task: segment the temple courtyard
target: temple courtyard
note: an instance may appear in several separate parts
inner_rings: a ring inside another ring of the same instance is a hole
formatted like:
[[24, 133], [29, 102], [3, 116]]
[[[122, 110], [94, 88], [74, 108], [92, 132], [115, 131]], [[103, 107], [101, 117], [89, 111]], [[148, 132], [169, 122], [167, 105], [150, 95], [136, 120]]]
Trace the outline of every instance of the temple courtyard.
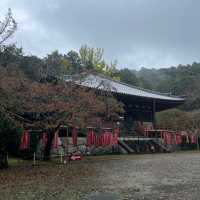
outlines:
[[200, 196], [200, 152], [185, 152], [166, 154], [127, 155], [100, 156], [92, 157], [87, 157], [80, 161], [74, 161], [67, 165], [63, 165], [53, 162], [39, 163], [35, 166], [31, 165], [30, 161], [26, 162], [19, 161], [15, 162], [11, 161], [11, 167], [6, 170], [0, 171], [0, 199], [5, 200], [35, 200], [33, 199], [44, 200], [46, 199], [51, 200], [113, 200], [148, 200], [167, 199], [174, 200], [179, 199], [184, 200], [198, 200]]

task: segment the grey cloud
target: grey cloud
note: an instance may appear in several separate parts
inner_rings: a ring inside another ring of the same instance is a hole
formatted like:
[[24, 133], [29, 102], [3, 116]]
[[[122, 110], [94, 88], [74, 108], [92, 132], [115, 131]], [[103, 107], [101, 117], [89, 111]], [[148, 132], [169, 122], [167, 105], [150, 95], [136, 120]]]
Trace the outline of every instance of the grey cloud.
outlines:
[[[95, 47], [104, 47], [106, 59], [110, 60], [117, 59], [120, 66], [134, 68], [143, 66], [150, 67], [158, 67], [174, 65], [181, 63], [190, 63], [194, 61], [199, 61], [200, 42], [199, 37], [200, 33], [200, 29], [198, 25], [200, 2], [196, 0], [168, 0], [164, 1], [156, 0], [86, 0], [46, 0], [40, 1], [28, 0], [3, 0], [4, 6], [11, 7], [19, 20], [19, 30], [16, 35], [15, 40], [24, 47], [26, 52], [37, 54], [42, 56], [55, 49], [65, 52], [71, 49], [77, 49], [83, 44], [88, 44]], [[20, 18], [21, 13], [25, 13], [28, 15], [26, 20], [26, 16]]]

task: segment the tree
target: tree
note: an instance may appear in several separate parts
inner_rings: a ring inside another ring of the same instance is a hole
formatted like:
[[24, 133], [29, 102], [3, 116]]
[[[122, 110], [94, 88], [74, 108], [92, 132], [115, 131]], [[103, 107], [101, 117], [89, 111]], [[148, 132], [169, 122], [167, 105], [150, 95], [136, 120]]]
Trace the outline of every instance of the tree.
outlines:
[[[101, 96], [100, 96], [93, 90], [89, 90], [86, 88], [78, 86], [74, 83], [74, 80], [67, 82], [60, 80], [53, 82], [46, 81], [40, 82], [33, 81], [25, 76], [21, 71], [7, 67], [7, 68], [0, 67], [0, 93], [2, 94], [0, 98], [0, 107], [14, 120], [24, 128], [36, 127], [46, 131], [47, 129], [51, 136], [59, 127], [61, 125], [69, 124], [74, 126], [85, 127], [94, 116], [104, 116], [107, 111], [107, 102], [103, 101]], [[119, 111], [119, 107], [116, 101], [112, 101], [110, 96], [109, 105], [110, 111], [112, 116], [120, 114]]]
[[69, 63], [69, 66], [66, 71], [68, 75], [69, 74], [76, 74], [81, 72], [82, 70], [81, 60], [79, 54], [75, 51], [70, 51], [66, 54], [68, 55], [63, 56], [68, 60]]
[[119, 74], [120, 76], [120, 80], [125, 83], [136, 86], [139, 86], [139, 82], [135, 74], [130, 70], [126, 68], [121, 70], [120, 70]]
[[92, 72], [95, 72], [106, 75], [116, 80], [119, 80], [119, 73], [117, 69], [116, 70], [117, 62], [118, 61], [111, 62], [110, 65], [106, 63], [103, 57], [104, 50], [101, 48], [91, 48], [86, 45], [85, 45], [81, 47], [79, 51], [81, 63], [82, 69], [88, 70]]
[[33, 80], [38, 81], [42, 80], [43, 78], [47, 76], [46, 73], [45, 63], [43, 59], [38, 58], [37, 56], [32, 56], [33, 55], [29, 56], [22, 56], [22, 58], [20, 60], [20, 65], [19, 63], [18, 68], [22, 70], [29, 78]]
[[89, 70], [93, 69], [94, 70], [99, 68], [102, 72], [103, 69], [104, 71], [105, 63], [103, 59], [103, 49], [99, 48], [91, 48], [86, 45], [85, 45], [81, 47], [79, 51], [80, 56], [82, 65]]
[[23, 53], [22, 48], [17, 48], [16, 45], [12, 44], [10, 45], [5, 46], [7, 45], [5, 45], [1, 46], [0, 51], [0, 65], [4, 66], [2, 67], [7, 67], [8, 65], [12, 65], [17, 67], [21, 64], [23, 57]]
[[[0, 133], [0, 168], [5, 168], [8, 166], [7, 159], [6, 150], [7, 152], [7, 138], [9, 138], [9, 133], [7, 125], [6, 127], [8, 121], [4, 115], [4, 110], [1, 106], [0, 109], [0, 118], [1, 122]], [[4, 20], [2, 21], [0, 21], [0, 59], [2, 56], [1, 52], [3, 47], [2, 46], [5, 41], [13, 35], [17, 28], [17, 24], [12, 15], [11, 9], [8, 9], [8, 12]]]
[[13, 143], [12, 142], [12, 138], [15, 138], [16, 140], [16, 133], [18, 130], [16, 125], [12, 119], [7, 115], [6, 116], [6, 112], [2, 110], [2, 107], [0, 110], [0, 169], [6, 168], [8, 167], [7, 154], [7, 153], [9, 149], [9, 144]]
[[61, 54], [56, 50], [57, 51], [53, 51], [50, 55], [49, 53], [45, 59], [44, 58], [45, 62], [45, 66], [46, 76], [57, 76], [57, 77], [61, 75], [62, 68], [63, 64], [63, 59], [64, 59], [62, 54]]
[[177, 109], [171, 109], [169, 110], [168, 110], [157, 113], [156, 117], [157, 119], [157, 123], [159, 127], [166, 128], [174, 130], [186, 131], [194, 133], [198, 133], [200, 129], [200, 124], [199, 126], [200, 119], [200, 115], [199, 111], [195, 112], [188, 112]]
[[0, 46], [9, 38], [13, 35], [17, 28], [17, 24], [14, 18], [13, 18], [11, 9], [9, 7], [8, 12], [4, 20], [2, 21], [0, 21]]

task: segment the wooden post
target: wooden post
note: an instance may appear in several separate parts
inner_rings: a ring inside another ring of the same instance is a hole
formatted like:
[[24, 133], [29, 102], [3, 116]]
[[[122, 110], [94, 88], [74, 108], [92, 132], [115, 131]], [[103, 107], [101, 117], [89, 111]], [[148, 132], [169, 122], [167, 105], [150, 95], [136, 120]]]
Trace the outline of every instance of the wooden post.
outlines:
[[7, 151], [7, 163], [9, 159], [8, 153]]
[[69, 157], [69, 134], [68, 125], [67, 128], [67, 150], [66, 148], [67, 152], [66, 155], [67, 153], [68, 164], [70, 160]]
[[153, 103], [152, 116], [152, 120], [154, 130], [156, 127], [156, 116], [155, 118], [156, 110], [156, 101], [157, 100], [153, 99]]
[[199, 135], [197, 133], [197, 150], [200, 150], [199, 141]]
[[33, 165], [36, 165], [36, 153], [34, 151], [33, 160]]

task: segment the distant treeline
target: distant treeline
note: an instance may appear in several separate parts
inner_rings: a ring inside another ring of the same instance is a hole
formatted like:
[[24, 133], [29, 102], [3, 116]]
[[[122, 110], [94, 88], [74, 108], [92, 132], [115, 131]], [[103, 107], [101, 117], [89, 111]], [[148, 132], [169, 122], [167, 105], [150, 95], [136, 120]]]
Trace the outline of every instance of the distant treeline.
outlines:
[[31, 55], [31, 56], [24, 55], [22, 48], [17, 48], [14, 44], [9, 46], [2, 46], [0, 50], [0, 65], [4, 67], [9, 66], [18, 67], [28, 76], [32, 79], [37, 81], [47, 77], [61, 76], [65, 74], [73, 74], [82, 72], [85, 70], [91, 70], [91, 72], [95, 72], [107, 75], [114, 79], [136, 86], [154, 90], [175, 95], [184, 95], [188, 98], [182, 109], [187, 110], [200, 109], [200, 87], [199, 83], [200, 79], [200, 63], [195, 62], [190, 65], [180, 65], [176, 67], [157, 69], [152, 69], [142, 68], [138, 71], [126, 68], [122, 69], [117, 69], [117, 62], [115, 61], [108, 64], [104, 59], [103, 54], [103, 49], [97, 48], [91, 48], [86, 45], [82, 46], [78, 52], [72, 50], [64, 54], [55, 51], [43, 58]]
[[194, 62], [193, 64], [189, 65], [180, 65], [176, 67], [165, 68], [161, 69], [149, 69], [143, 68], [139, 71], [134, 73], [136, 74], [138, 79], [143, 81], [146, 83], [141, 86], [151, 89], [166, 93], [170, 93], [174, 95], [182, 95], [186, 97], [186, 103], [181, 107], [185, 110], [195, 110], [200, 108], [200, 83], [199, 85], [200, 77], [200, 63], [198, 63]]

